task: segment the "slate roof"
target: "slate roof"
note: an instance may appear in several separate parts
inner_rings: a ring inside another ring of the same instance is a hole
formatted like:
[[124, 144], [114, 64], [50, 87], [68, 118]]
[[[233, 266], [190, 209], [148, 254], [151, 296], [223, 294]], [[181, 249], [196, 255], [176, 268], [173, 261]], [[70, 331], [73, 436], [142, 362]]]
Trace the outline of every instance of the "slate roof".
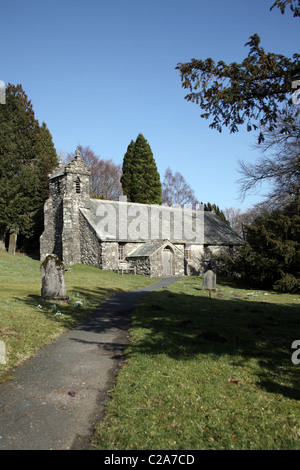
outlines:
[[[167, 218], [171, 221], [171, 230], [170, 236], [157, 239], [152, 243], [160, 243], [167, 239], [174, 243], [186, 243], [195, 244], [191, 241], [183, 238], [174, 238], [174, 232], [172, 223], [175, 223], [173, 218], [177, 211], [182, 211], [185, 209], [141, 204], [136, 204], [125, 202], [90, 199], [90, 209], [81, 208], [80, 210], [93, 228], [100, 239], [115, 241], [134, 241], [129, 236], [128, 239], [119, 236], [118, 228], [119, 226], [121, 213], [128, 213], [127, 221], [129, 226], [136, 218], [136, 211], [131, 213], [135, 215], [130, 215], [130, 206], [137, 210], [147, 208], [148, 214], [146, 222], [148, 225], [148, 232], [144, 238], [142, 237], [135, 241], [142, 241], [149, 242], [157, 237], [151, 236], [151, 223], [158, 220], [153, 218], [153, 214], [155, 210], [159, 210], [160, 223]], [[238, 235], [213, 212], [204, 211], [204, 244], [215, 245], [235, 246], [244, 244], [244, 242]], [[115, 233], [107, 233], [101, 232], [101, 224], [98, 223], [102, 218], [98, 215], [115, 217], [116, 223], [116, 229]], [[196, 211], [193, 211], [193, 217], [196, 218]], [[144, 249], [150, 249], [150, 245]], [[97, 208], [101, 211], [97, 213]], [[181, 233], [184, 234], [184, 229]]]
[[204, 243], [211, 245], [243, 245], [244, 241], [225, 223], [213, 212], [205, 211], [204, 214]]
[[65, 174], [65, 165], [58, 165], [49, 176], [49, 178], [50, 180], [56, 178]]
[[172, 248], [172, 243], [169, 242], [165, 240], [164, 241], [154, 240], [156, 241], [152, 241], [144, 243], [144, 244], [128, 255], [127, 254], [127, 258], [140, 257], [148, 257], [152, 255], [158, 250], [169, 244]]

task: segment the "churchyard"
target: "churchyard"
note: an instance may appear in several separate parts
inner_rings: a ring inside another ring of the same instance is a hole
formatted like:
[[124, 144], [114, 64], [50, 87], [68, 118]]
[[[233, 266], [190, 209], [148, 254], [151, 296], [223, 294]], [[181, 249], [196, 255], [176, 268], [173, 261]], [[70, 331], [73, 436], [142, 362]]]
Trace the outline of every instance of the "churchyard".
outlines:
[[167, 288], [150, 293], [132, 315], [131, 341], [124, 364], [119, 373], [116, 386], [111, 392], [111, 398], [104, 421], [99, 424], [95, 437], [94, 445], [96, 449], [130, 450], [139, 449], [187, 450], [254, 449], [300, 449], [300, 412], [299, 408], [300, 392], [300, 350], [291, 349], [293, 341], [300, 338], [300, 296], [237, 288], [226, 281], [217, 280], [217, 290], [210, 292], [202, 290], [202, 279], [198, 277], [185, 277]]
[[[130, 343], [119, 371], [115, 387], [111, 390], [104, 420], [98, 425], [91, 448], [115, 450], [146, 449], [185, 450], [200, 449], [299, 449], [300, 435], [300, 412], [299, 353], [292, 348], [292, 343], [300, 338], [300, 295], [281, 294], [238, 287], [218, 278], [215, 292], [203, 291], [201, 277], [185, 277], [165, 289], [151, 293], [133, 313], [130, 331]], [[26, 256], [0, 252], [0, 339], [6, 346], [6, 364], [0, 364], [0, 381], [9, 380], [11, 371], [33, 355], [44, 345], [58, 337], [64, 330], [73, 326], [102, 302], [117, 292], [132, 290], [157, 281], [144, 276], [122, 275], [79, 264], [65, 271], [65, 282], [69, 303], [41, 301], [41, 262]]]
[[37, 350], [57, 337], [65, 330], [73, 326], [105, 300], [114, 294], [131, 290], [154, 283], [157, 279], [150, 279], [140, 276], [123, 276], [107, 271], [103, 271], [89, 266], [77, 265], [66, 270], [64, 278], [69, 299], [68, 303], [57, 301], [45, 302], [41, 301], [41, 289], [42, 285], [40, 269], [41, 261], [24, 255], [12, 255], [0, 250], [0, 341], [5, 342], [6, 358], [6, 364], [0, 364], [0, 383], [10, 378], [9, 370], [35, 354]]

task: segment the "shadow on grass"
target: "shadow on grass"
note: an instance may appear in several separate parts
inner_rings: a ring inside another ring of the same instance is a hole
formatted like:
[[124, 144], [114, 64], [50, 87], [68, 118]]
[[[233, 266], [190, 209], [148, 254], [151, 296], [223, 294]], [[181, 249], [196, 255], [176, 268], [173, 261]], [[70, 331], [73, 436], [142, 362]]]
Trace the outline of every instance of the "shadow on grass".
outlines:
[[[31, 295], [25, 299], [18, 299], [33, 308], [42, 305], [41, 313], [54, 321], [64, 322], [64, 325], [91, 332], [104, 332], [116, 327], [126, 331], [130, 325], [130, 313], [132, 326], [143, 329], [143, 338], [130, 344], [130, 352], [150, 355], [165, 354], [177, 360], [201, 359], [200, 355], [232, 356], [232, 364], [242, 368], [254, 357], [259, 368], [255, 373], [258, 379], [257, 386], [272, 393], [281, 394], [291, 399], [300, 400], [299, 366], [292, 364], [291, 357], [294, 351], [290, 348], [294, 340], [300, 338], [300, 329], [299, 306], [291, 304], [283, 305], [254, 301], [235, 293], [229, 301], [222, 293], [214, 294], [212, 299], [207, 296], [182, 293], [174, 293], [167, 290], [150, 292], [144, 302], [145, 291], [125, 292], [121, 289], [93, 288], [74, 287], [69, 291], [70, 303], [59, 304], [59, 308], [65, 319], [57, 318], [52, 310], [52, 303], [48, 302], [41, 303], [39, 296]], [[78, 301], [83, 303], [83, 307], [75, 306]], [[194, 287], [196, 292], [201, 287]]]
[[[49, 320], [62, 323], [66, 327], [72, 327], [86, 318], [93, 315], [108, 298], [117, 295], [122, 295], [124, 291], [121, 289], [111, 289], [98, 287], [93, 289], [86, 288], [77, 286], [73, 286], [72, 289], [68, 290], [69, 302], [51, 301], [42, 301], [40, 296], [31, 294], [24, 298], [15, 298], [15, 299], [34, 309], [39, 309], [39, 312]], [[92, 326], [91, 324], [87, 327], [93, 331], [93, 329], [100, 328], [101, 319], [98, 317], [98, 323]]]
[[179, 360], [201, 359], [201, 355], [213, 355], [219, 357], [223, 355], [232, 356], [233, 364], [243, 368], [254, 357], [259, 368], [254, 372], [258, 380], [256, 385], [270, 392], [280, 394], [295, 400], [300, 400], [299, 366], [293, 364], [291, 358], [293, 351], [291, 347], [293, 341], [300, 338], [300, 329], [299, 306], [291, 304], [287, 305], [282, 305], [263, 302], [250, 301], [237, 295], [231, 300], [224, 299], [221, 294], [214, 294], [214, 298], [161, 291], [152, 293], [133, 314], [133, 323], [135, 328], [143, 328], [148, 330], [141, 341], [133, 342], [130, 347], [131, 353], [158, 354], [164, 354]]

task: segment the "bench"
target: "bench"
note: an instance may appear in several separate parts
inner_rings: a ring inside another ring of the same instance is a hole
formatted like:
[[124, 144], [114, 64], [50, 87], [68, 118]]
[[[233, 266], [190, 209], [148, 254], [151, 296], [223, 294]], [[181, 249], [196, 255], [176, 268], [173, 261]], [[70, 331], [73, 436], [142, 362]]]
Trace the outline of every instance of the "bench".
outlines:
[[122, 274], [127, 273], [133, 272], [136, 276], [136, 267], [132, 267], [126, 262], [119, 262], [119, 263], [118, 267], [117, 272]]

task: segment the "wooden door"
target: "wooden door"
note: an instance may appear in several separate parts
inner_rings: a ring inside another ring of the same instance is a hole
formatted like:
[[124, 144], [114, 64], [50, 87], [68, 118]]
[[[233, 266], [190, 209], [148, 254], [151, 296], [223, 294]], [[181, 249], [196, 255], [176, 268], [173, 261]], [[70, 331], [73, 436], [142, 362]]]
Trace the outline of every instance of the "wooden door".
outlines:
[[173, 271], [173, 254], [172, 252], [169, 248], [165, 248], [162, 253], [162, 260], [163, 272], [163, 276], [171, 276]]

